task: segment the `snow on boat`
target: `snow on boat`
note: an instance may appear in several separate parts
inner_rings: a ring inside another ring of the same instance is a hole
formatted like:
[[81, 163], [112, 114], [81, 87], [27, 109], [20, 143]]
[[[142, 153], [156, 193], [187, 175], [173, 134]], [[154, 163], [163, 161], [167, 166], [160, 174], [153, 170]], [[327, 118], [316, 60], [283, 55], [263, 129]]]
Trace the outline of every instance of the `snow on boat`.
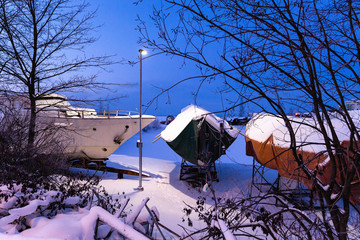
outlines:
[[[95, 109], [87, 108], [75, 108], [68, 102], [65, 96], [58, 94], [49, 94], [36, 101], [37, 109], [39, 112], [37, 118], [41, 121], [50, 122], [56, 126], [63, 127], [64, 131], [61, 131], [66, 147], [66, 152], [70, 158], [84, 158], [92, 160], [104, 160], [125, 142], [139, 131], [139, 114], [134, 115], [132, 112], [119, 111], [98, 113]], [[142, 115], [142, 127], [145, 127], [155, 120], [155, 117], [150, 115]]]
[[[289, 132], [283, 120], [278, 116], [272, 114], [260, 113], [253, 116], [246, 126], [245, 134], [246, 136], [246, 155], [254, 157], [257, 162], [264, 166], [278, 171], [279, 175], [285, 177], [301, 181], [308, 189], [312, 189], [313, 180], [308, 178], [301, 170], [298, 165], [290, 148], [291, 141]], [[330, 181], [332, 164], [327, 153], [324, 137], [319, 131], [318, 123], [312, 118], [308, 118], [288, 117], [295, 132], [296, 146], [296, 153], [302, 157], [304, 165], [311, 171], [317, 171], [317, 176], [325, 187]], [[332, 122], [340, 142], [344, 148], [350, 145], [349, 139], [350, 133], [345, 121], [334, 117]], [[352, 201], [360, 204], [360, 188], [359, 181], [355, 181], [352, 187]], [[353, 111], [351, 114], [355, 123], [360, 127], [360, 111]], [[331, 133], [330, 128], [326, 125], [326, 132]]]
[[200, 107], [191, 105], [182, 110], [180, 114], [161, 132], [160, 137], [164, 139], [171, 148], [185, 160], [193, 164], [201, 166], [217, 160], [233, 142], [236, 138], [239, 132], [238, 130], [230, 125], [224, 120], [220, 118]]

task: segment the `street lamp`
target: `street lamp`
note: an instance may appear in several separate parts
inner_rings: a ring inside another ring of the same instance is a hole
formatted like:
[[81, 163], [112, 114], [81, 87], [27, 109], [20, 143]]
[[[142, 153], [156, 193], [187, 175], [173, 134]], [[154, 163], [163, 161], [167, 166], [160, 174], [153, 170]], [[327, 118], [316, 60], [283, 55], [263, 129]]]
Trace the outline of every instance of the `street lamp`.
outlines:
[[141, 49], [139, 49], [140, 59], [140, 104], [139, 111], [140, 109], [139, 118], [140, 136], [139, 140], [137, 142], [137, 146], [139, 149], [139, 185], [137, 189], [138, 190], [143, 191], [144, 189], [142, 186], [142, 149], [143, 145], [142, 140], [142, 64], [143, 54], [144, 56], [147, 52], [145, 50]]

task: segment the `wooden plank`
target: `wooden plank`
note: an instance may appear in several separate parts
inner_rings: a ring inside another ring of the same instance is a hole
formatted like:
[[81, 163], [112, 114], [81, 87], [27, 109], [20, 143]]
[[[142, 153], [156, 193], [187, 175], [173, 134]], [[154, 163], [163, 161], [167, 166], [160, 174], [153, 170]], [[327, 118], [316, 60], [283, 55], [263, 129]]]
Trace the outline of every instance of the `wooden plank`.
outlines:
[[[136, 176], [139, 176], [139, 172], [138, 172], [134, 170], [125, 169], [121, 169], [110, 167], [105, 166], [107, 165], [99, 166], [95, 164], [88, 164], [82, 165], [84, 164], [75, 164], [71, 166], [77, 168], [81, 168], [99, 171], [110, 172], [117, 173], [119, 179], [123, 178], [123, 176], [124, 174]], [[145, 173], [142, 173], [142, 176], [145, 177], [149, 177], [151, 176]]]

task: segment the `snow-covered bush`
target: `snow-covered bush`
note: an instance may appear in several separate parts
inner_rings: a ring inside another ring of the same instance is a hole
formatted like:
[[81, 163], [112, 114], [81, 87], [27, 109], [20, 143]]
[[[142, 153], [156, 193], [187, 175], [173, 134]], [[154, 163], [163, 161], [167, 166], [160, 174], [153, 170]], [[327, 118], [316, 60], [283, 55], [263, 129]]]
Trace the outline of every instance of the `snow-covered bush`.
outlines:
[[98, 205], [112, 214], [119, 208], [121, 199], [111, 196], [102, 188], [97, 188], [99, 182], [98, 178], [82, 176], [57, 176], [50, 177], [48, 184], [25, 184], [13, 184], [1, 185], [0, 190], [0, 225], [9, 224], [14, 225], [17, 231], [22, 231], [32, 227], [32, 219], [42, 217], [48, 219], [52, 219], [57, 215], [77, 211], [82, 208], [90, 208], [91, 206]]
[[55, 135], [59, 130], [49, 125], [39, 127], [37, 130], [37, 137], [34, 145], [29, 145], [28, 140], [28, 128], [29, 116], [26, 112], [25, 102], [19, 100], [13, 96], [9, 97], [2, 96], [0, 107], [0, 183], [25, 182], [29, 179], [37, 179], [37, 182], [46, 181], [46, 177], [52, 174], [62, 171], [67, 167], [61, 144], [57, 139]]
[[[130, 199], [124, 194], [116, 196], [110, 196], [103, 188], [97, 189], [98, 182], [94, 180], [88, 181], [65, 177], [58, 177], [54, 179], [58, 184], [52, 184], [50, 190], [38, 185], [34, 188], [27, 188], [22, 185], [4, 185], [0, 186], [0, 239], [11, 237], [24, 236], [45, 239], [81, 239], [85, 240], [100, 239], [141, 239], [148, 240], [147, 234], [152, 234], [154, 226], [154, 218], [159, 219], [159, 213], [155, 207], [149, 209], [146, 205], [150, 198], [145, 199], [131, 212], [124, 211]], [[152, 212], [142, 211], [144, 208]]]
[[[191, 228], [194, 220], [194, 212], [198, 219], [204, 222], [206, 227], [194, 231], [188, 230], [189, 236], [197, 238], [200, 236], [204, 239], [235, 239], [235, 236], [242, 236], [247, 238], [266, 239], [290, 239], [294, 237], [297, 239], [328, 239], [326, 235], [326, 227], [321, 218], [321, 214], [318, 209], [309, 207], [309, 208], [302, 210], [296, 207], [280, 195], [282, 194], [266, 193], [255, 196], [244, 196], [240, 194], [239, 196], [230, 198], [215, 198], [215, 194], [210, 201], [204, 197], [199, 197], [196, 205], [192, 206], [188, 205], [184, 210], [183, 222]], [[207, 202], [211, 202], [210, 206]]]

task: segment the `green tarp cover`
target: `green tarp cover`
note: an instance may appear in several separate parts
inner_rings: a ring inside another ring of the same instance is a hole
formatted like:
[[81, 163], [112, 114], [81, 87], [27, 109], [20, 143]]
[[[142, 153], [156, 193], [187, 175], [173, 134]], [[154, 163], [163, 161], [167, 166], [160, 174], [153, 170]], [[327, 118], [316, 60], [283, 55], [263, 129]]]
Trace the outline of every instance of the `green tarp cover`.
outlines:
[[173, 141], [167, 143], [174, 151], [187, 161], [196, 165], [199, 165], [198, 159], [204, 163], [217, 160], [232, 143], [236, 139], [229, 135], [226, 131], [223, 131], [221, 140], [219, 136], [222, 134], [213, 127], [203, 119], [194, 120], [190, 121], [188, 125], [184, 129]]

